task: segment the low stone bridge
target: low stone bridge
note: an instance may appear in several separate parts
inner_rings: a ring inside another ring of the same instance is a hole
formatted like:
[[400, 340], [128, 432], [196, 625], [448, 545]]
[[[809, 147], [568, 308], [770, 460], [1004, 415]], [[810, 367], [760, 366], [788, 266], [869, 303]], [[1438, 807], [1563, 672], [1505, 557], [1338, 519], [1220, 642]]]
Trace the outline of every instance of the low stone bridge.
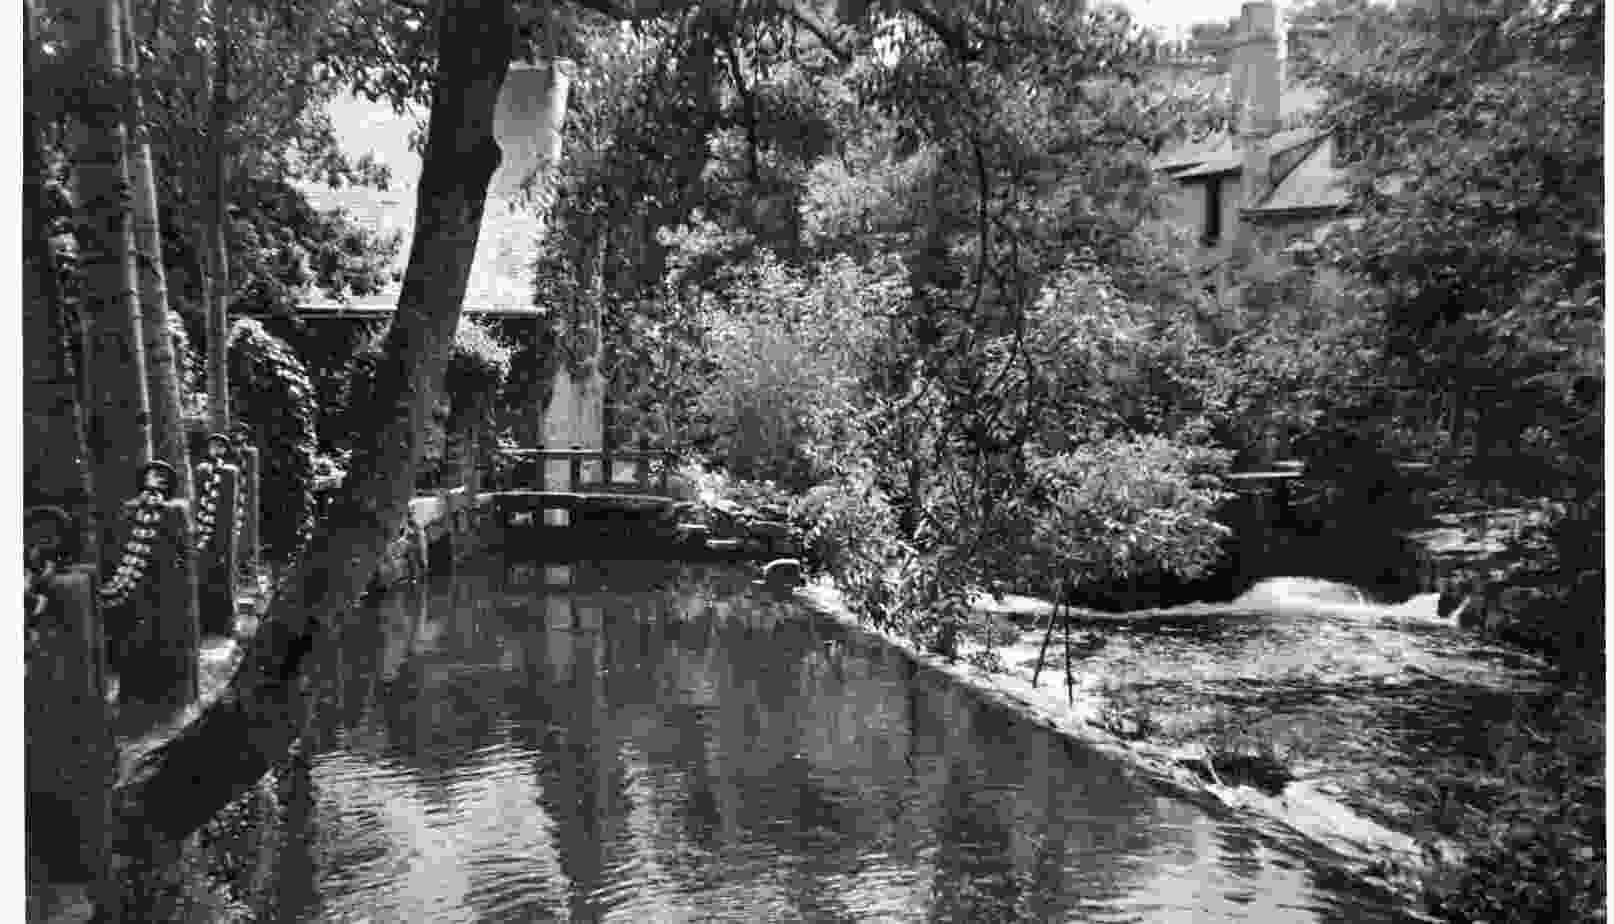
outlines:
[[677, 457], [673, 451], [587, 450], [575, 447], [563, 450], [520, 449], [503, 451], [504, 465], [489, 497], [494, 523], [503, 528], [505, 552], [552, 555], [578, 543], [591, 544], [590, 539], [624, 543], [635, 546], [662, 546], [679, 538], [677, 513], [684, 500], [674, 494], [683, 493], [673, 475]]

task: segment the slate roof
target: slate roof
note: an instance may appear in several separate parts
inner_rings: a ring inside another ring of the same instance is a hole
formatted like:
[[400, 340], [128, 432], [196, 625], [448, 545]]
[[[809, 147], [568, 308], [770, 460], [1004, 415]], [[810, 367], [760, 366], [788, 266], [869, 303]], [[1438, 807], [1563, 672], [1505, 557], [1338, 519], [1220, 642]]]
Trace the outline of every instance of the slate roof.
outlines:
[[1257, 205], [1244, 211], [1257, 214], [1264, 213], [1340, 209], [1349, 205], [1349, 195], [1344, 183], [1344, 172], [1331, 164], [1332, 145], [1317, 143], [1299, 162], [1285, 172]]
[[[1278, 175], [1276, 183], [1249, 212], [1284, 212], [1337, 209], [1348, 202], [1343, 183], [1344, 173], [1331, 165], [1331, 146], [1322, 143], [1327, 135], [1319, 129], [1303, 122], [1322, 100], [1323, 90], [1299, 84], [1286, 87], [1280, 100], [1280, 111], [1289, 127], [1274, 134], [1270, 140], [1271, 162]], [[1180, 181], [1241, 174], [1243, 170], [1243, 155], [1230, 132], [1220, 132], [1203, 139], [1183, 143], [1154, 158], [1153, 166]]]
[[1170, 173], [1179, 178], [1185, 176], [1191, 170], [1197, 170], [1209, 164], [1227, 163], [1236, 156], [1231, 136], [1226, 133], [1217, 133], [1196, 142], [1190, 141], [1154, 159], [1153, 166], [1157, 169]]

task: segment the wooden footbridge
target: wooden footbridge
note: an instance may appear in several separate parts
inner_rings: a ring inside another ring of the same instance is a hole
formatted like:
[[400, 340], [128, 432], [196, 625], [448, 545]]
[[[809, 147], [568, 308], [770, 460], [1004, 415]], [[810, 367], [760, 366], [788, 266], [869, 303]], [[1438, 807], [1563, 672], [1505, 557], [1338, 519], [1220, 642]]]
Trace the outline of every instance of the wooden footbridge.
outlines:
[[677, 453], [667, 450], [572, 449], [519, 449], [502, 451], [501, 467], [494, 480], [492, 500], [496, 521], [504, 528], [506, 549], [519, 552], [525, 547], [552, 552], [561, 543], [593, 538], [628, 541], [647, 540], [657, 544], [678, 539], [678, 510], [686, 491], [674, 477]]

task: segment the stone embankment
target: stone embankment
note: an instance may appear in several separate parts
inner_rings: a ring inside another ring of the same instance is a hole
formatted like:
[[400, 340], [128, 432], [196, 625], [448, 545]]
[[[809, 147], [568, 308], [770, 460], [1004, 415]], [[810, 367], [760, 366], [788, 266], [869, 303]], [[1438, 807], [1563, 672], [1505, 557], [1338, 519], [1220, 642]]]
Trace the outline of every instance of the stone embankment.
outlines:
[[[798, 591], [817, 613], [878, 637], [1019, 716], [1123, 760], [1141, 775], [1180, 798], [1238, 813], [1265, 835], [1328, 870], [1347, 874], [1371, 890], [1412, 903], [1430, 853], [1453, 856], [1453, 845], [1432, 840], [1417, 825], [1419, 789], [1442, 747], [1458, 747], [1439, 735], [1470, 712], [1473, 696], [1507, 697], [1534, 684], [1544, 666], [1492, 648], [1440, 616], [1437, 593], [1422, 594], [1399, 605], [1380, 605], [1341, 585], [1306, 579], [1266, 580], [1232, 604], [1201, 604], [1125, 614], [1072, 613], [1044, 653], [1053, 606], [1020, 596], [978, 602], [979, 610], [996, 618], [1000, 635], [991, 655], [979, 639], [964, 641], [955, 660], [919, 650], [905, 638], [861, 626], [831, 583], [817, 582]], [[1222, 758], [1234, 753], [1267, 757], [1283, 771], [1276, 784], [1216, 771]]]

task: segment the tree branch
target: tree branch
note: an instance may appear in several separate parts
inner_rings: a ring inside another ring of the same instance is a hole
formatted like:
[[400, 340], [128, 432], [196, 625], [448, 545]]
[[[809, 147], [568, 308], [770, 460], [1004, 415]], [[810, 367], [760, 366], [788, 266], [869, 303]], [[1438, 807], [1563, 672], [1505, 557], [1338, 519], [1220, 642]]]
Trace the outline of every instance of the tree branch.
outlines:
[[970, 35], [959, 29], [955, 29], [938, 14], [918, 2], [905, 7], [906, 11], [927, 28], [962, 62], [975, 61], [979, 56], [978, 52], [970, 48]]
[[734, 37], [731, 31], [725, 28], [723, 36], [723, 47], [729, 66], [730, 73], [745, 110], [748, 151], [748, 163], [752, 184], [760, 184], [759, 142], [754, 101], [745, 80], [738, 54], [734, 46]]
[[838, 42], [825, 26], [818, 23], [793, 4], [787, 4], [782, 7], [783, 12], [793, 21], [800, 25], [816, 38], [820, 45], [844, 63], [850, 63], [854, 56]]
[[576, 5], [620, 22], [636, 22], [661, 18], [696, 7], [700, 4], [700, 0], [570, 0]]

